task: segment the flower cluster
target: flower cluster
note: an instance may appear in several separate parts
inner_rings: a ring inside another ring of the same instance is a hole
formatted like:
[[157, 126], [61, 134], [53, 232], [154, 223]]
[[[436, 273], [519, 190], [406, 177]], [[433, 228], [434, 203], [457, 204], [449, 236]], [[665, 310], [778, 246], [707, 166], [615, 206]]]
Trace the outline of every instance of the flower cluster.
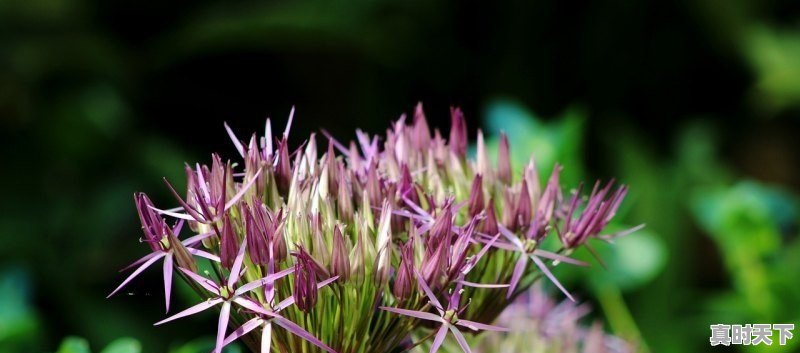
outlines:
[[[600, 232], [614, 216], [628, 188], [596, 184], [588, 198], [575, 191], [565, 196], [559, 181], [560, 166], [556, 166], [546, 183], [541, 183], [533, 158], [520, 175], [513, 173], [507, 137], [501, 136], [496, 167], [487, 153], [482, 133], [478, 132], [476, 158], [468, 158], [468, 134], [462, 111], [451, 109], [452, 125], [446, 140], [438, 129], [431, 132], [420, 104], [410, 120], [403, 116], [380, 138], [358, 130], [355, 142], [341, 143], [325, 132], [326, 149], [320, 154], [314, 134], [296, 150], [288, 146], [293, 111], [283, 133], [275, 138], [268, 119], [264, 136], [241, 140], [225, 125], [242, 161], [233, 163], [213, 154], [211, 165], [186, 165], [187, 191], [181, 194], [167, 182], [179, 206], [160, 210], [143, 193], [135, 196], [145, 238], [152, 252], [129, 267], [136, 269], [114, 292], [162, 258], [167, 311], [173, 274], [182, 277], [206, 300], [166, 319], [160, 324], [216, 307], [220, 311], [215, 352], [239, 338], [254, 352], [394, 352], [407, 350], [431, 339], [431, 352], [435, 352], [448, 336], [452, 336], [464, 352], [470, 352], [465, 335], [487, 330], [506, 330], [490, 324], [513, 300], [544, 276], [571, 299], [550, 269], [562, 263], [585, 265], [568, 256], [592, 238], [609, 239]], [[198, 271], [198, 258], [209, 261], [212, 271]], [[181, 241], [179, 234], [185, 223], [194, 235]], [[165, 218], [175, 219], [175, 226], [169, 226]]]
[[588, 304], [579, 304], [566, 300], [559, 303], [547, 296], [540, 285], [534, 285], [526, 294], [522, 295], [503, 312], [497, 320], [500, 324], [507, 325], [511, 332], [505, 333], [495, 333], [483, 335], [474, 346], [474, 352], [491, 353], [539, 352], [544, 353], [632, 353], [636, 351], [636, 347], [623, 339], [604, 333], [601, 323], [597, 322], [587, 327], [579, 324], [579, 320], [591, 312]]

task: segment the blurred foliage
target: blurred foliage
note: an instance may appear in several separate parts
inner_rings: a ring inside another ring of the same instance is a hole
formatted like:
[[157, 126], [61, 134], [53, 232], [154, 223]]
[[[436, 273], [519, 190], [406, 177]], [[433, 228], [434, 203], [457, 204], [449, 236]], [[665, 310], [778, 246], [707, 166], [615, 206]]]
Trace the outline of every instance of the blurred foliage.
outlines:
[[565, 182], [615, 178], [632, 186], [617, 230], [646, 222], [647, 228], [610, 246], [597, 241], [596, 249], [608, 269], [599, 266], [590, 253], [575, 254], [594, 264], [589, 270], [558, 266], [558, 274], [597, 309], [594, 319], [603, 318], [615, 335], [642, 340], [642, 349], [663, 352], [708, 351], [709, 324], [800, 320], [797, 193], [800, 188], [800, 33], [797, 1], [768, 0], [578, 3], [568, 6], [552, 0], [485, 3], [353, 1], [346, 4], [321, 1], [160, 2], [75, 0], [0, 1], [0, 155], [5, 163], [0, 181], [5, 187], [0, 213], [0, 352], [52, 352], [59, 348], [86, 351], [86, 340], [61, 338], [73, 335], [84, 336], [93, 347], [140, 347], [123, 336], [139, 339], [142, 352], [206, 352], [213, 323], [210, 316], [163, 328], [151, 327], [163, 314], [157, 273], [133, 282], [127, 294], [107, 301], [104, 297], [122, 277], [115, 271], [147, 250], [135, 241], [140, 236], [130, 195], [147, 190], [159, 205], [173, 202], [159, 178], [166, 176], [180, 185], [183, 161], [204, 161], [213, 150], [234, 156], [221, 125], [225, 119], [238, 131], [260, 130], [267, 115], [279, 126], [292, 104], [298, 107], [295, 139], [323, 127], [345, 140], [356, 127], [375, 132], [422, 100], [432, 126], [448, 126], [447, 105], [462, 105], [473, 129], [482, 125], [488, 137], [508, 132], [516, 168], [523, 165], [533, 150], [541, 173], [547, 175], [556, 161], [565, 165]]
[[[141, 353], [142, 349], [141, 344], [136, 339], [130, 338], [121, 338], [114, 340], [99, 353]], [[215, 344], [212, 339], [201, 339], [186, 343], [176, 348], [170, 349], [168, 353], [205, 353], [213, 350]], [[58, 350], [54, 353], [91, 353], [90, 346], [87, 340], [77, 337], [67, 337], [61, 343]], [[242, 353], [236, 344], [232, 344], [222, 349], [223, 353]]]

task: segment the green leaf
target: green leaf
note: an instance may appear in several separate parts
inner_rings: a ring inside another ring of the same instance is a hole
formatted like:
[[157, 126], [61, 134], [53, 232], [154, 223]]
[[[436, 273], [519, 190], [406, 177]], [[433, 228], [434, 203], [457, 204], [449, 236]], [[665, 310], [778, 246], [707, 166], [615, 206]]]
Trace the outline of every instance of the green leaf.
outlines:
[[8, 349], [9, 345], [21, 344], [25, 341], [32, 341], [37, 330], [38, 322], [35, 313], [31, 307], [28, 298], [30, 298], [30, 287], [26, 273], [22, 269], [12, 268], [3, 271], [0, 275], [0, 352], [4, 349]]
[[101, 353], [141, 353], [141, 345], [138, 340], [131, 338], [120, 338], [109, 344]]
[[64, 339], [61, 344], [58, 351], [55, 353], [90, 353], [89, 344], [85, 339], [78, 337], [72, 337], [72, 336]]
[[[206, 353], [214, 349], [215, 343], [213, 339], [209, 338], [199, 338], [186, 343], [177, 348], [170, 350], [170, 353]], [[241, 353], [242, 351], [240, 347], [236, 343], [232, 343], [223, 349], [223, 353]]]

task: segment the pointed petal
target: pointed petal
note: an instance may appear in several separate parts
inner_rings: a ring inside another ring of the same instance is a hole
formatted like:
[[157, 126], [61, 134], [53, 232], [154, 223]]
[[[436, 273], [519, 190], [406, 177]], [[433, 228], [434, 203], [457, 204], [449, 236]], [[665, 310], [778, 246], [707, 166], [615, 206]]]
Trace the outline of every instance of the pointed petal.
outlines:
[[432, 215], [426, 211], [418, 205], [409, 199], [404, 197], [403, 201], [416, 212], [420, 215], [432, 221], [433, 219]]
[[320, 130], [324, 136], [330, 141], [333, 143], [334, 147], [338, 150], [344, 155], [348, 157], [350, 157], [350, 153], [349, 149], [337, 140], [335, 139], [331, 133], [324, 129]]
[[[189, 215], [195, 220], [199, 222], [204, 223], [205, 220], [202, 215], [188, 205], [169, 182], [164, 178], [163, 180], [170, 190], [173, 195], [178, 201], [178, 202]], [[174, 217], [181, 218], [176, 215], [171, 215]]]
[[448, 331], [448, 326], [449, 325], [445, 324], [440, 327], [440, 328], [436, 335], [429, 352], [434, 353], [438, 351], [444, 340]]
[[222, 305], [219, 317], [218, 325], [216, 342], [215, 353], [221, 353], [225, 336], [230, 315], [231, 303], [226, 301]]
[[466, 286], [477, 288], [495, 289], [500, 288], [507, 288], [511, 285], [509, 284], [487, 284], [477, 283], [463, 280], [458, 282]]
[[426, 312], [411, 310], [397, 308], [380, 306], [380, 309], [402, 315], [424, 320], [434, 321], [438, 322], [442, 322], [442, 317]]
[[598, 238], [602, 238], [601, 239], [610, 241], [616, 238], [622, 237], [630, 234], [644, 228], [647, 225], [643, 223], [637, 226], [633, 227], [629, 229], [614, 233], [602, 235], [598, 236]]
[[238, 296], [249, 292], [266, 284], [266, 281], [263, 279], [260, 279], [253, 281], [241, 286], [235, 290], [235, 295]]
[[119, 272], [122, 272], [134, 267], [138, 266], [154, 257], [155, 256], [162, 255], [163, 257], [163, 253], [159, 252], [152, 252], [139, 259], [127, 266], [120, 270]]
[[201, 276], [193, 272], [183, 268], [179, 267], [179, 270], [189, 277], [208, 291], [217, 295], [219, 295], [219, 286], [211, 280]]
[[231, 208], [235, 204], [239, 201], [255, 182], [263, 169], [264, 168], [259, 168], [250, 180], [245, 184], [241, 186], [239, 191], [226, 203], [224, 209], [227, 210]]
[[252, 300], [241, 297], [237, 297], [232, 300], [239, 305], [247, 309], [260, 314], [271, 317], [275, 317], [276, 315], [275, 313], [268, 310], [264, 308], [261, 304], [257, 303]]
[[186, 239], [182, 241], [183, 245], [188, 247], [198, 243], [203, 240], [213, 235], [215, 233], [211, 232], [200, 234], [199, 234]]
[[496, 241], [500, 236], [500, 234], [496, 234], [492, 239], [488, 241], [480, 251], [471, 259], [469, 265], [461, 272], [465, 275], [471, 271], [474, 267], [480, 260], [496, 242]]
[[188, 247], [185, 249], [191, 254], [208, 259], [215, 262], [219, 262], [221, 261], [219, 257], [202, 250], [194, 248], [190, 248]]
[[436, 308], [443, 314], [444, 309], [441, 304], [433, 293], [432, 291], [425, 281], [424, 277], [423, 277], [416, 268], [414, 271], [417, 278], [419, 284], [423, 289], [428, 298], [432, 305]]
[[224, 301], [220, 298], [212, 299], [206, 300], [174, 315], [166, 319], [160, 321], [154, 324], [154, 326], [160, 325], [164, 323], [168, 322], [184, 317], [198, 313], [208, 309]]
[[243, 240], [240, 246], [239, 251], [235, 259], [230, 271], [229, 276], [227, 283], [228, 287], [233, 287], [237, 283], [239, 279], [241, 274], [241, 270], [244, 258], [247, 242]]
[[272, 132], [271, 122], [269, 118], [267, 118], [265, 126], [264, 139], [264, 148], [263, 148], [265, 152], [268, 156], [273, 154], [273, 150], [272, 139], [273, 139]]
[[304, 339], [309, 342], [326, 351], [330, 353], [336, 353], [336, 351], [326, 345], [310, 333], [305, 330], [296, 324], [280, 316], [278, 316], [273, 319], [274, 323], [282, 327], [293, 334]]
[[[289, 297], [280, 302], [279, 304], [274, 307], [274, 312], [278, 312], [295, 303], [295, 299], [294, 296], [289, 296]], [[333, 282], [337, 280], [338, 276], [327, 279], [327, 280], [317, 283], [317, 289], [319, 290]]]
[[513, 294], [519, 282], [526, 267], [527, 263], [527, 257], [524, 255], [522, 255], [517, 262], [513, 273], [511, 279], [509, 288], [507, 292], [507, 298], [510, 298]]
[[157, 213], [166, 215], [179, 219], [193, 221], [197, 221], [195, 218], [188, 214], [181, 213], [165, 210], [159, 209], [155, 207], [151, 206], [148, 205], [148, 207], [156, 211]]
[[261, 353], [271, 353], [271, 344], [272, 330], [272, 326], [271, 322], [266, 322], [262, 330]]
[[165, 312], [169, 312], [170, 298], [171, 290], [172, 286], [173, 268], [173, 256], [170, 252], [170, 254], [166, 255], [163, 268], [165, 294], [166, 310]]
[[515, 235], [507, 228], [505, 226], [499, 225], [499, 230], [502, 235], [510, 242], [514, 245], [520, 250], [524, 252], [524, 246], [518, 237]]
[[455, 337], [456, 340], [464, 353], [471, 353], [470, 347], [469, 346], [466, 341], [465, 337], [463, 335], [457, 327], [452, 325], [448, 327]]
[[223, 342], [223, 346], [227, 345], [244, 335], [248, 333], [263, 323], [263, 319], [257, 317], [248, 321], [244, 324], [232, 332]]
[[572, 301], [575, 302], [575, 300], [569, 293], [554, 276], [549, 269], [537, 256], [533, 255], [528, 256], [533, 260], [536, 265], [553, 283], [555, 285]]
[[293, 105], [290, 111], [287, 123], [284, 131], [282, 136], [286, 137], [289, 135], [295, 112], [295, 108]]
[[485, 331], [493, 331], [508, 332], [511, 330], [506, 328], [497, 326], [480, 323], [468, 320], [459, 319], [456, 324], [465, 327], [474, 331], [484, 330]]
[[237, 150], [242, 157], [244, 157], [244, 150], [243, 146], [238, 138], [236, 137], [234, 133], [226, 122], [224, 122], [224, 126], [229, 136]]
[[147, 268], [153, 264], [153, 263], [166, 255], [166, 253], [159, 253], [146, 261], [139, 267], [130, 275], [112, 292], [106, 297], [108, 298], [112, 296], [116, 293], [134, 278]]
[[544, 250], [540, 249], [536, 249], [534, 252], [534, 255], [545, 258], [571, 264], [582, 266], [588, 266], [589, 264], [585, 262], [566, 256]]

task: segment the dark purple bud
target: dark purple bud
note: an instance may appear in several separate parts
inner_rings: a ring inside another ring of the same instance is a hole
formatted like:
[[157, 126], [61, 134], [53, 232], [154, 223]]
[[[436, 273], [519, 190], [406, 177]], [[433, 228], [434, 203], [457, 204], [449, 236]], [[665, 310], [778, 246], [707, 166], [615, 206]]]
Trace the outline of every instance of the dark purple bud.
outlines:
[[283, 215], [283, 209], [281, 209], [275, 219], [273, 223], [273, 229], [274, 229], [271, 233], [272, 237], [271, 237], [270, 241], [272, 245], [272, 256], [274, 257], [274, 261], [277, 263], [283, 262], [287, 257], [288, 253], [287, 246], [285, 240], [284, 230]]
[[232, 267], [238, 252], [238, 240], [229, 216], [226, 213], [223, 217], [223, 225], [222, 234], [220, 242], [220, 258], [222, 266], [229, 270]]
[[374, 207], [381, 207], [383, 199], [381, 189], [377, 168], [377, 161], [373, 161], [370, 165], [367, 174], [367, 179], [365, 187], [365, 192], [366, 192], [371, 205]]
[[278, 156], [279, 160], [275, 172], [275, 178], [278, 190], [281, 195], [285, 197], [288, 194], [291, 184], [292, 175], [291, 164], [288, 148], [288, 142], [285, 137], [280, 143]]
[[508, 189], [503, 193], [502, 216], [502, 222], [505, 227], [511, 229], [512, 231], [517, 229], [516, 208], [517, 204], [515, 201], [513, 193]]
[[317, 301], [317, 275], [314, 269], [314, 262], [310, 255], [307, 254], [304, 249], [300, 248], [298, 252], [294, 254], [297, 260], [294, 273], [294, 289], [293, 294], [297, 308], [305, 313], [309, 313], [313, 308]]
[[167, 227], [169, 244], [173, 252], [176, 263], [181, 267], [196, 273], [198, 270], [194, 257], [189, 253], [187, 248], [183, 245], [177, 237], [172, 231], [169, 227]]
[[352, 222], [354, 214], [353, 197], [350, 187], [351, 183], [346, 182], [346, 173], [343, 166], [339, 165], [339, 170], [340, 182], [338, 183], [337, 198], [338, 217], [340, 221], [347, 223]]
[[414, 116], [414, 122], [412, 139], [415, 149], [423, 151], [429, 148], [431, 139], [429, 126], [426, 120], [422, 105], [422, 103], [418, 103], [415, 109]]
[[152, 209], [153, 205], [149, 198], [143, 193], [139, 193], [134, 195], [136, 205], [142, 226], [144, 236], [143, 240], [150, 246], [153, 251], [159, 251], [163, 250], [162, 246], [160, 243], [162, 239], [165, 235], [168, 227], [162, 218]]
[[507, 185], [510, 185], [512, 180], [512, 168], [510, 159], [509, 142], [506, 134], [501, 132], [499, 145], [498, 150], [498, 168], [497, 170], [498, 178]]
[[345, 282], [349, 279], [350, 271], [350, 267], [349, 252], [345, 243], [345, 241], [339, 226], [334, 226], [333, 245], [331, 255], [330, 272], [332, 276], [339, 276], [339, 281]]
[[270, 251], [268, 243], [269, 236], [268, 232], [272, 231], [271, 227], [267, 223], [265, 211], [261, 206], [261, 201], [256, 201], [252, 211], [244, 212], [246, 233], [246, 239], [248, 246], [247, 251], [252, 262], [257, 265], [268, 265], [270, 258]]
[[430, 230], [428, 238], [431, 246], [437, 246], [441, 242], [449, 243], [451, 239], [450, 235], [452, 234], [453, 217], [450, 206], [448, 203], [435, 220], [433, 225]]
[[471, 189], [469, 203], [469, 215], [473, 217], [480, 213], [484, 208], [484, 199], [482, 181], [482, 176], [479, 174], [474, 177]]
[[492, 236], [496, 235], [499, 231], [493, 199], [490, 199], [487, 206], [486, 211], [486, 217], [481, 224], [481, 232], [487, 235]]
[[519, 226], [526, 227], [531, 223], [532, 215], [532, 203], [528, 188], [527, 182], [523, 179], [520, 190], [520, 195], [516, 209], [516, 219]]
[[328, 149], [326, 155], [326, 162], [328, 177], [328, 187], [330, 191], [338, 190], [339, 178], [339, 166], [335, 157], [334, 149], [334, 145], [332, 139], [329, 139]]
[[420, 199], [418, 194], [412, 177], [407, 165], [403, 164], [401, 168], [401, 177], [400, 186], [399, 190], [402, 198], [407, 198], [415, 204], [420, 204]]
[[414, 266], [413, 245], [413, 240], [408, 240], [410, 241], [401, 247], [400, 252], [401, 261], [398, 267], [393, 287], [393, 294], [401, 302], [410, 298], [415, 284], [414, 279], [415, 277], [413, 271]]
[[[451, 246], [448, 242], [441, 242], [435, 247], [433, 252], [428, 252], [422, 262], [422, 265], [420, 271], [424, 279], [431, 287], [438, 286], [440, 277], [443, 275], [448, 267], [448, 258]], [[432, 245], [426, 244], [426, 248]]]
[[451, 108], [451, 128], [450, 132], [449, 145], [453, 153], [462, 158], [466, 156], [468, 141], [468, 137], [466, 124], [463, 113], [460, 108]]

